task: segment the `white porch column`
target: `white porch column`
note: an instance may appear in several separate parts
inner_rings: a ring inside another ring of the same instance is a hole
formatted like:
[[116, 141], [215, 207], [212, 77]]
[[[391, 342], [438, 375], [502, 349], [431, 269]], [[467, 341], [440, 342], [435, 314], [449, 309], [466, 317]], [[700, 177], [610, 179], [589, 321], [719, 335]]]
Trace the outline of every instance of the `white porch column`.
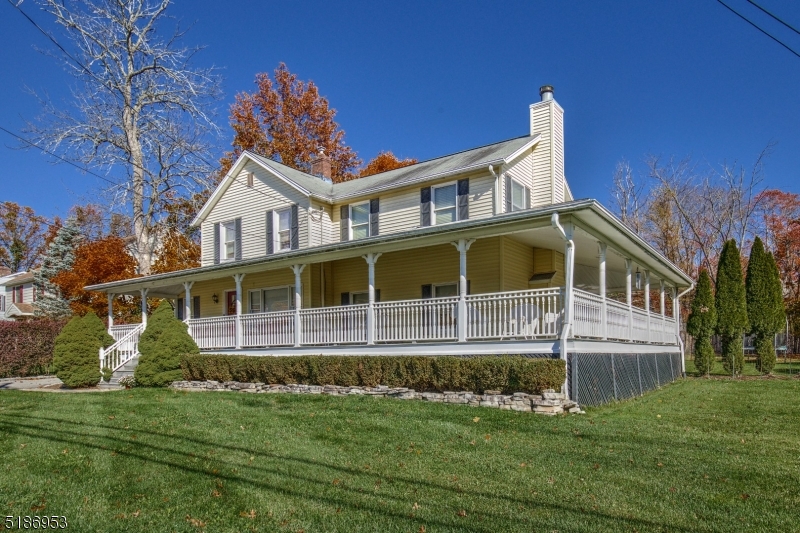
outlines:
[[141, 297], [141, 301], [142, 323], [146, 329], [147, 323], [147, 295], [150, 289], [144, 288], [140, 289]]
[[645, 289], [644, 302], [647, 318], [647, 341], [650, 342], [651, 341], [651, 337], [650, 296], [650, 274], [649, 270], [644, 270], [645, 278]]
[[665, 285], [663, 280], [664, 279], [660, 280], [660, 313], [663, 317], [665, 314]]
[[[551, 215], [551, 226], [556, 229], [565, 242], [565, 254], [564, 258], [565, 270], [565, 289], [563, 298], [564, 306], [564, 316], [561, 330], [559, 334], [559, 344], [560, 358], [566, 362], [568, 361], [568, 340], [572, 326], [573, 310], [574, 266], [575, 248], [575, 244], [573, 240], [574, 228], [573, 222], [569, 221], [562, 226], [559, 220], [559, 214], [556, 212]], [[569, 376], [565, 375], [564, 381], [562, 385], [562, 392], [571, 398], [571, 392], [569, 386]], [[577, 377], [577, 360], [572, 366], [573, 376]]]
[[108, 305], [107, 309], [108, 325], [108, 331], [110, 332], [114, 324], [113, 315], [113, 302], [115, 295], [114, 293], [108, 293], [107, 296]]
[[604, 242], [599, 242], [600, 251], [599, 256], [599, 294], [602, 299], [601, 308], [601, 332], [603, 340], [607, 339], [607, 314], [606, 291], [606, 256], [607, 246]]
[[681, 327], [680, 322], [680, 307], [679, 296], [677, 287], [671, 288], [673, 307], [673, 317], [675, 321], [675, 329], [676, 341], [681, 349], [681, 369], [682, 375], [685, 375], [685, 359], [684, 346], [680, 334]]
[[475, 241], [475, 239], [460, 239], [456, 242], [451, 242], [459, 252], [459, 296], [457, 326], [458, 342], [466, 342], [468, 326], [468, 321], [466, 300], [467, 286], [467, 276], [466, 272], [467, 264], [467, 252], [471, 246]]
[[632, 341], [633, 331], [633, 322], [632, 299], [632, 260], [625, 258], [626, 272], [626, 303], [628, 307], [628, 340]]
[[236, 286], [236, 305], [235, 328], [235, 349], [241, 349], [242, 345], [242, 330], [241, 325], [242, 303], [242, 297], [241, 282], [245, 276], [244, 272], [239, 274], [234, 274], [233, 276]]
[[375, 279], [374, 274], [375, 264], [382, 253], [369, 253], [362, 256], [368, 264], [368, 299], [367, 322], [367, 344], [372, 345], [375, 343], [375, 333], [376, 329], [375, 324], [375, 313], [374, 309], [375, 299]]
[[192, 317], [191, 296], [191, 288], [193, 287], [194, 281], [190, 282], [184, 282], [183, 285], [185, 293], [184, 300], [184, 322], [185, 320], [188, 324], [188, 320]]
[[303, 264], [301, 265], [297, 264], [290, 266], [295, 276], [295, 303], [294, 318], [295, 340], [294, 346], [298, 347], [301, 345], [302, 337], [302, 328], [300, 311], [302, 303], [302, 298], [301, 275], [307, 264]]

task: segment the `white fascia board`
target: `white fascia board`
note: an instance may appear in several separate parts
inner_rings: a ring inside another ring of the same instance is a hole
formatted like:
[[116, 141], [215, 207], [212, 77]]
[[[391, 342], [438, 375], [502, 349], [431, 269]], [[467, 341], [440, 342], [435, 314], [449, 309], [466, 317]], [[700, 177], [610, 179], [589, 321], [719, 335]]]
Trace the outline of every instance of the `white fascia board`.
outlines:
[[249, 152], [245, 151], [239, 157], [223, 179], [217, 188], [195, 217], [191, 224], [192, 228], [200, 225], [211, 212], [219, 200], [228, 189], [247, 162], [250, 161], [258, 165], [271, 174], [306, 196], [311, 196], [310, 192], [260, 160], [251, 156]]
[[541, 134], [537, 134], [536, 136], [527, 143], [511, 154], [503, 159], [504, 164], [508, 164], [515, 160], [522, 155], [528, 150], [537, 144], [538, 144], [541, 138]]

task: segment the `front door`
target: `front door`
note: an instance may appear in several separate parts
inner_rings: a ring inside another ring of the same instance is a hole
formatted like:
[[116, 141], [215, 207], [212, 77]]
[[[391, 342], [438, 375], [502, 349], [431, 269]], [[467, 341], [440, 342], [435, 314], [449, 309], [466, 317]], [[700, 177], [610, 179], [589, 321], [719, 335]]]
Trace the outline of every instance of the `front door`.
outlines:
[[227, 315], [236, 315], [236, 291], [227, 291], [226, 294], [226, 303]]

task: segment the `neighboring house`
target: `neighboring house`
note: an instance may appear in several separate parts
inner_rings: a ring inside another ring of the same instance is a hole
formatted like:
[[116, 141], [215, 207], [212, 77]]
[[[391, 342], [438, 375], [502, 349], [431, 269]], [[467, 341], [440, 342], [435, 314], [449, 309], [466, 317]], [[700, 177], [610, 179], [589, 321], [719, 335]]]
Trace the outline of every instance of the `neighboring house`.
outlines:
[[[310, 175], [250, 152], [241, 155], [193, 221], [202, 231], [202, 267], [87, 287], [88, 291], [170, 298], [201, 349], [207, 352], [253, 354], [409, 354], [432, 355], [524, 354], [537, 357], [562, 357], [568, 361], [569, 379], [564, 385], [591, 390], [600, 373], [639, 375], [636, 393], [682, 373], [682, 348], [678, 334], [678, 294], [692, 287], [692, 280], [623, 224], [596, 200], [575, 200], [564, 176], [563, 111], [547, 86], [540, 89], [542, 100], [529, 106], [530, 134], [344, 183], [330, 183], [330, 161], [322, 154], [313, 163]], [[126, 347], [109, 351], [104, 362], [117, 369], [136, 354], [135, 341], [143, 326], [112, 326], [111, 331]], [[632, 291], [645, 290], [648, 310], [630, 305]], [[622, 303], [607, 298], [610, 292], [625, 295]], [[656, 305], [650, 305], [649, 288], [657, 292]]]
[[34, 278], [33, 272], [21, 272], [0, 277], [0, 320], [13, 320], [34, 317], [34, 312], [33, 304], [36, 295], [33, 284]]

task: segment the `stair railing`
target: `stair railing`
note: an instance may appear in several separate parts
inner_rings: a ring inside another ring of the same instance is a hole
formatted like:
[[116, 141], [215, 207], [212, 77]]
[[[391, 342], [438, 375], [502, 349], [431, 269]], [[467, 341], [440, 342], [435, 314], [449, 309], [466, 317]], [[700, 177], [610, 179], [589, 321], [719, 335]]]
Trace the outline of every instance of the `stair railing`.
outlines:
[[100, 370], [107, 367], [114, 371], [116, 371], [134, 358], [139, 355], [138, 349], [139, 339], [145, 328], [143, 323], [139, 325], [127, 333], [112, 345], [105, 349], [101, 347], [99, 350]]

